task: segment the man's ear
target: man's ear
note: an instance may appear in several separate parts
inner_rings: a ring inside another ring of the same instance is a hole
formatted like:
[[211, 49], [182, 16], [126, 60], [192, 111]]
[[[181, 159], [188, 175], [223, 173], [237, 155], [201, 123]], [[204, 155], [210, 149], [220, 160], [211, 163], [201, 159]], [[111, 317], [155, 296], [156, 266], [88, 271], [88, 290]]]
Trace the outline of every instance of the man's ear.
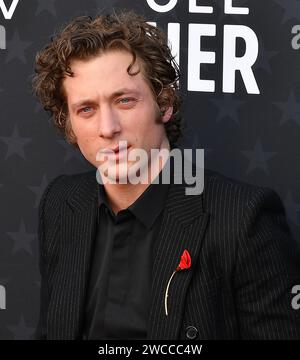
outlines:
[[174, 94], [174, 90], [170, 87], [166, 87], [162, 92], [162, 93], [160, 96], [161, 100], [160, 103], [162, 104], [160, 110], [161, 108], [161, 119], [163, 123], [164, 123], [168, 122], [171, 118], [173, 114], [173, 108]]
[[171, 107], [167, 107], [166, 110], [165, 109], [162, 115], [162, 122], [166, 123], [167, 122], [169, 121], [173, 113], [173, 106], [169, 106]]

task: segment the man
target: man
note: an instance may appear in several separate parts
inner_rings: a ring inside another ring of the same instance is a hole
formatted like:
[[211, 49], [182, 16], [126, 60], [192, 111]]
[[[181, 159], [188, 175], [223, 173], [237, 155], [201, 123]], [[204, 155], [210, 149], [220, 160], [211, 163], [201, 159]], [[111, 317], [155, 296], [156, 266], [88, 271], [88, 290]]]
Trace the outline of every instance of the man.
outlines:
[[[41, 200], [39, 211], [40, 267], [41, 275], [41, 308], [36, 337], [43, 339], [300, 339], [300, 313], [292, 308], [292, 287], [300, 283], [299, 255], [289, 232], [280, 200], [274, 192], [234, 181], [209, 171], [205, 171], [205, 186], [203, 194], [186, 195], [186, 184], [172, 181], [168, 185], [162, 182], [162, 173], [169, 163], [169, 158], [150, 157], [152, 149], [169, 151], [174, 148], [180, 132], [178, 85], [178, 70], [161, 31], [146, 23], [144, 19], [131, 11], [107, 16], [77, 18], [67, 25], [37, 57], [35, 90], [44, 107], [52, 113], [56, 126], [62, 130], [68, 141], [78, 147], [86, 159], [100, 170], [71, 176], [61, 175], [49, 184]], [[129, 158], [136, 150], [147, 155], [140, 163]], [[129, 182], [138, 172], [147, 181]], [[171, 174], [177, 173], [174, 163]]]

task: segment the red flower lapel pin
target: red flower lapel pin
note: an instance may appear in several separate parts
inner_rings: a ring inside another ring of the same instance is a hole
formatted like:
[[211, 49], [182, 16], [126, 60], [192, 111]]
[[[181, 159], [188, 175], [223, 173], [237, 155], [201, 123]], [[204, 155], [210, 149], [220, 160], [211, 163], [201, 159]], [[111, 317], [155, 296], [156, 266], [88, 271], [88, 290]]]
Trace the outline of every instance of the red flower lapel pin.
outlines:
[[191, 257], [187, 249], [186, 251], [186, 248], [181, 256], [180, 262], [176, 269], [172, 274], [168, 282], [165, 295], [165, 310], [166, 316], [168, 316], [168, 312], [167, 303], [168, 293], [169, 287], [173, 277], [174, 277], [175, 273], [185, 269], [189, 269], [191, 266]]

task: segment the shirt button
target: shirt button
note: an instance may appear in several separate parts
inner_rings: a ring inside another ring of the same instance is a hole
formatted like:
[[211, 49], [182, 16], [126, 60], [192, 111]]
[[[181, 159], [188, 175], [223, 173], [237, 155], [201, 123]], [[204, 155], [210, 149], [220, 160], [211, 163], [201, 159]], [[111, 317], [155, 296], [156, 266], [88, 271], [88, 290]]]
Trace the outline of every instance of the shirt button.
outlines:
[[186, 329], [186, 337], [189, 339], [195, 339], [197, 337], [198, 333], [198, 331], [196, 327], [192, 326], [188, 326]]

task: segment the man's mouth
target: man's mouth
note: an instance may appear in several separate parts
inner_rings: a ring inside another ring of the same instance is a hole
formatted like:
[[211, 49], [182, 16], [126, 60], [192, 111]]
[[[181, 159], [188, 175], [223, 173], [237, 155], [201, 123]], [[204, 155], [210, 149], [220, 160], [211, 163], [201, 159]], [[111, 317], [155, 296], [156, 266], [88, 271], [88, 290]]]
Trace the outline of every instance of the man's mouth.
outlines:
[[100, 151], [103, 153], [110, 153], [115, 152], [113, 153], [118, 153], [122, 151], [127, 150], [129, 147], [129, 145], [124, 147], [125, 146], [120, 147], [119, 145], [113, 148], [106, 148]]
[[117, 146], [109, 148], [102, 149], [101, 152], [102, 153], [108, 156], [110, 155], [114, 155], [116, 158], [117, 159], [121, 156], [125, 155], [130, 147], [131, 146], [127, 144], [127, 142], [122, 141], [124, 142], [120, 142]]

